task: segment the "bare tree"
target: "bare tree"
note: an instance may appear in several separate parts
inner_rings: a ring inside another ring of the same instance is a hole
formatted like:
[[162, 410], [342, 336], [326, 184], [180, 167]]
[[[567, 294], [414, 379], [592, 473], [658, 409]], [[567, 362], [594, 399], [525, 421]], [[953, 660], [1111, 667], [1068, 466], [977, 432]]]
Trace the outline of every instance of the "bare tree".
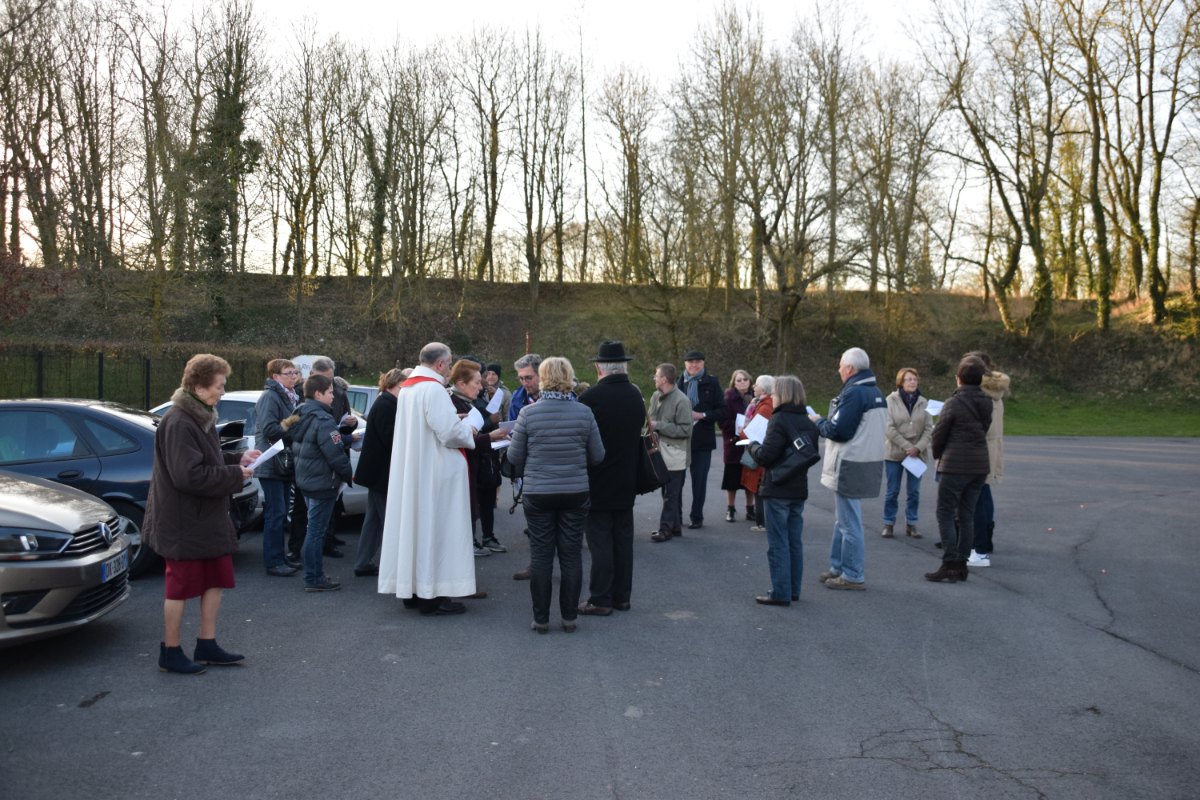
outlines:
[[480, 281], [486, 273], [489, 280], [495, 280], [495, 230], [505, 169], [509, 151], [502, 146], [502, 134], [519, 93], [519, 81], [514, 64], [515, 48], [510, 34], [487, 29], [476, 31], [467, 39], [459, 43], [458, 55], [461, 65], [454, 75], [475, 113], [475, 131], [478, 149], [480, 185], [483, 204], [482, 244], [475, 267], [475, 278]]

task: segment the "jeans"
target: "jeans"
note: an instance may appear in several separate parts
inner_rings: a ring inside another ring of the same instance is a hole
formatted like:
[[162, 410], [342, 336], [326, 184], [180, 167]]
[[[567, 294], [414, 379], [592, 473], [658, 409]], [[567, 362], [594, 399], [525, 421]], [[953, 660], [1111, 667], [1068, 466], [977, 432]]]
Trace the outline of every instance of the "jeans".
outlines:
[[836, 504], [836, 516], [832, 539], [830, 560], [831, 570], [841, 574], [847, 582], [860, 583], [865, 580], [865, 545], [861, 511], [861, 500], [857, 498], [850, 498], [835, 492]]
[[589, 510], [586, 523], [586, 536], [591, 559], [591, 565], [588, 602], [599, 607], [610, 607], [618, 603], [629, 603], [631, 594], [633, 561], [633, 508], [617, 510]]
[[943, 551], [942, 558], [945, 562], [965, 561], [969, 556], [973, 544], [976, 506], [980, 492], [986, 481], [986, 474], [943, 474], [939, 477], [937, 504], [937, 518]]
[[907, 524], [916, 525], [918, 521], [918, 515], [920, 495], [920, 479], [915, 477], [904, 468], [901, 462], [885, 461], [886, 485], [883, 513], [883, 522], [887, 525], [892, 525], [896, 522], [898, 510], [898, 502], [901, 480], [907, 481], [907, 489], [905, 505], [905, 517]]
[[772, 585], [771, 599], [787, 602], [800, 594], [801, 577], [803, 564], [802, 538], [804, 501], [799, 499], [777, 498], [758, 498], [765, 506], [768, 547], [767, 555]]
[[336, 504], [336, 497], [321, 499], [305, 497], [308, 522], [307, 531], [303, 545], [304, 581], [309, 586], [319, 583], [324, 576], [323, 567], [323, 550], [326, 532]]
[[287, 519], [289, 481], [263, 478], [259, 480], [264, 500], [263, 527], [263, 562], [266, 569], [284, 565], [284, 527]]
[[689, 468], [691, 483], [692, 502], [689, 516], [692, 523], [698, 524], [703, 522], [707, 485], [707, 480], [712, 458], [713, 450], [697, 450], [693, 449], [691, 455], [691, 463]]
[[530, 540], [530, 589], [535, 623], [548, 624], [550, 603], [553, 587], [553, 561], [557, 551], [561, 576], [559, 591], [560, 613], [564, 621], [575, 620], [582, 587], [582, 544], [590, 502], [586, 492], [566, 494], [524, 494], [523, 503]]
[[385, 491], [369, 488], [366, 509], [359, 537], [357, 554], [354, 569], [362, 571], [370, 567], [379, 554], [380, 549], [387, 495]]
[[990, 484], [985, 483], [980, 493], [976, 506], [974, 518], [974, 538], [973, 549], [980, 554], [989, 554], [993, 552], [993, 544], [992, 539], [994, 528], [994, 504]]
[[663, 502], [658, 531], [672, 534], [682, 531], [682, 495], [686, 471], [682, 469], [675, 471], [668, 471], [668, 478], [661, 490]]

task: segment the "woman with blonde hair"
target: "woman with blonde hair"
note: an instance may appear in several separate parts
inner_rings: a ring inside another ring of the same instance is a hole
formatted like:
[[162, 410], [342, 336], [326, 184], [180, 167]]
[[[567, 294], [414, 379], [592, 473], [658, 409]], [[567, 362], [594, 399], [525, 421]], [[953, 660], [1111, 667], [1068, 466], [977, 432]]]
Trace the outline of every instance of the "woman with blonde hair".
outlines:
[[576, 401], [574, 371], [568, 359], [553, 356], [542, 361], [538, 369], [540, 392], [538, 402], [522, 406], [515, 423], [507, 456], [514, 468], [523, 471], [523, 504], [530, 537], [530, 588], [534, 617], [532, 629], [540, 634], [548, 633], [554, 557], [557, 553], [561, 573], [559, 600], [563, 631], [575, 632], [582, 581], [581, 548], [589, 505], [588, 467], [600, 464], [606, 455], [592, 409]]
[[754, 499], [752, 491], [744, 488], [742, 458], [745, 448], [737, 444], [739, 437], [735, 422], [738, 415], [744, 415], [753, 397], [751, 376], [745, 370], [737, 369], [732, 374], [729, 385], [724, 394], [724, 398], [728, 413], [727, 419], [721, 426], [724, 469], [721, 486], [727, 497], [727, 509], [725, 518], [727, 522], [736, 522], [736, 495], [739, 490], [746, 490], [746, 520], [754, 519]]
[[[223, 650], [216, 642], [216, 623], [224, 589], [234, 587], [232, 554], [237, 548], [237, 534], [229, 515], [229, 495], [241, 489], [253, 472], [247, 466], [261, 454], [258, 450], [234, 453], [222, 451], [216, 427], [216, 405], [223, 395], [231, 367], [223, 358], [209, 354], [198, 354], [187, 361], [181, 383], [159, 425], [155, 436], [153, 468], [143, 530], [146, 544], [166, 561], [164, 588], [164, 634], [158, 664], [161, 671], [188, 674], [204, 673], [206, 665], [234, 665], [244, 660], [244, 656]], [[200, 598], [200, 625], [192, 660], [183, 653], [179, 637], [187, 599]]]

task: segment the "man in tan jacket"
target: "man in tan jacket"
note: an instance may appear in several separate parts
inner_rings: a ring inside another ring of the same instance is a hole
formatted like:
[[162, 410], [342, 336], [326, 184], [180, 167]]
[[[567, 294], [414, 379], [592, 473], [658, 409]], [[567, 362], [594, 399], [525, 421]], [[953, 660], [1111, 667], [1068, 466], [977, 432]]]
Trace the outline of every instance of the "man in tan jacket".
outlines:
[[687, 469], [690, 463], [693, 422], [692, 406], [687, 395], [676, 386], [677, 370], [673, 364], [663, 363], [656, 368], [655, 377], [656, 390], [650, 400], [649, 427], [658, 434], [660, 451], [668, 471], [668, 479], [662, 489], [663, 503], [658, 530], [650, 536], [653, 542], [663, 542], [682, 535], [682, 490]]

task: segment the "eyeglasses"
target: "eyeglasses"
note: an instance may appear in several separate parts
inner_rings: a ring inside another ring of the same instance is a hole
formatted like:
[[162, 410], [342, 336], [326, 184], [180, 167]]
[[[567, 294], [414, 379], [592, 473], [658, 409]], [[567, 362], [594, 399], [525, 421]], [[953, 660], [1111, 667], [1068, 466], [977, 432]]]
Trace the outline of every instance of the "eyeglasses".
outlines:
[[286, 370], [281, 373], [283, 375], [288, 375], [295, 376], [301, 374], [296, 370]]
[[531, 375], [527, 376], [518, 376], [520, 381], [524, 383], [525, 382], [531, 382], [537, 379], [537, 375]]

